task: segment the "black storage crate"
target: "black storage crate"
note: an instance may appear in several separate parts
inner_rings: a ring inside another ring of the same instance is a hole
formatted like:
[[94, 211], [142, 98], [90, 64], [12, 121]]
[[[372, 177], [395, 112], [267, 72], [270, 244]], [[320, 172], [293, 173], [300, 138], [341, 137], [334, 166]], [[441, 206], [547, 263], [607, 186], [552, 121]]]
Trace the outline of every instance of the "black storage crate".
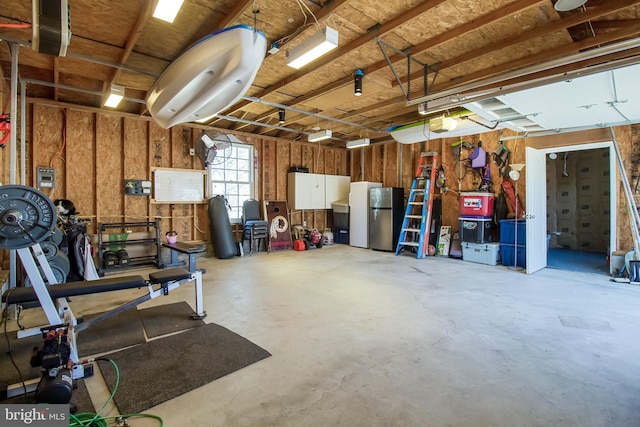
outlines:
[[487, 218], [459, 217], [459, 234], [461, 242], [478, 243], [487, 243], [491, 242], [491, 238], [492, 218]]

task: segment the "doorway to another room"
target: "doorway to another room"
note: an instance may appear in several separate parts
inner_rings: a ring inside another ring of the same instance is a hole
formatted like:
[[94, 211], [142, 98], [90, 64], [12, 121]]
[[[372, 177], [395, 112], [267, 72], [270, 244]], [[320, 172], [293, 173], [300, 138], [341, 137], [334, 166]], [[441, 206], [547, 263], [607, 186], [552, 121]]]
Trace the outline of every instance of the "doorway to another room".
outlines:
[[548, 244], [547, 259], [547, 267], [555, 269], [602, 274], [609, 274], [608, 255], [611, 245], [611, 154], [609, 148], [588, 149], [577, 151], [562, 151], [570, 147], [557, 147], [557, 151], [546, 153], [547, 240]]

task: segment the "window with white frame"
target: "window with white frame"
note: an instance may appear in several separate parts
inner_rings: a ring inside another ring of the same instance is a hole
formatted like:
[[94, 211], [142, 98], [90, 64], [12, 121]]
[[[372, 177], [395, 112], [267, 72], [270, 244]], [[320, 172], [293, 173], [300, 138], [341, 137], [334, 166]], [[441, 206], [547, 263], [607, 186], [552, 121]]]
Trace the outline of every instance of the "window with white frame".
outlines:
[[208, 170], [211, 183], [211, 196], [224, 195], [230, 207], [229, 216], [230, 221], [236, 223], [241, 221], [242, 213], [242, 206], [244, 201], [250, 198], [254, 198], [253, 155], [253, 146], [244, 144], [234, 144], [218, 153], [214, 161], [209, 165]]

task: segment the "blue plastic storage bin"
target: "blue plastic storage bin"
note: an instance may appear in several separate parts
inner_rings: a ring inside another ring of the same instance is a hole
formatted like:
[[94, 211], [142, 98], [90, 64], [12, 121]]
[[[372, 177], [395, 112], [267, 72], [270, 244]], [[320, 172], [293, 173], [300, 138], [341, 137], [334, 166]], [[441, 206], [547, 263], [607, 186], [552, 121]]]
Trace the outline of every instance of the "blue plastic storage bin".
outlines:
[[[507, 266], [514, 266], [516, 261], [515, 245], [511, 244], [500, 244], [500, 253], [501, 261], [502, 265]], [[517, 264], [519, 267], [526, 268], [526, 246], [522, 245], [517, 245]]]
[[[505, 220], [500, 220], [500, 244], [515, 244], [515, 229], [516, 219], [507, 219]], [[517, 226], [517, 245], [526, 245], [526, 219], [518, 219]]]
[[341, 228], [337, 227], [334, 234], [334, 242], [338, 244], [349, 244], [349, 229], [347, 228]]

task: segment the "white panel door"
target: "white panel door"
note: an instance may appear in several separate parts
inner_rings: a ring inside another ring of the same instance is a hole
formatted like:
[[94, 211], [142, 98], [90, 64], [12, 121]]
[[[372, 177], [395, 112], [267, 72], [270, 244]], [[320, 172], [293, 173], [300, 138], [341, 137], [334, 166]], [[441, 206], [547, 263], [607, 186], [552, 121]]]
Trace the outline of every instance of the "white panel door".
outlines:
[[531, 274], [546, 267], [547, 254], [546, 233], [546, 171], [545, 156], [544, 152], [534, 149], [530, 147], [526, 147], [526, 202], [525, 206], [526, 220], [526, 273]]

